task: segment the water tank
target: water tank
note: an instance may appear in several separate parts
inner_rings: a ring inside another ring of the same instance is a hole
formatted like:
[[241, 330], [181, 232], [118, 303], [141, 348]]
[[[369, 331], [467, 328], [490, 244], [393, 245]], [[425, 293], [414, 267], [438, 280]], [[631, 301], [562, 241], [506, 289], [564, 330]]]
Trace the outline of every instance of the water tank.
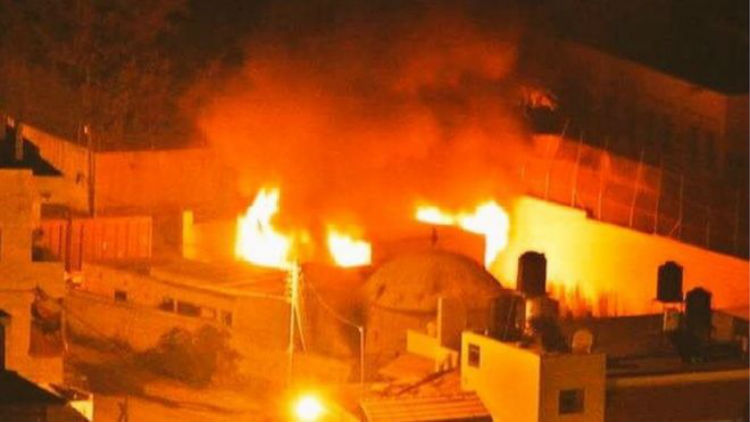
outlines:
[[668, 261], [658, 267], [657, 288], [657, 300], [664, 303], [675, 303], [682, 302], [683, 298], [682, 284], [683, 270], [682, 266], [672, 261]]
[[490, 309], [489, 336], [499, 340], [508, 341], [518, 340], [523, 332], [525, 323], [525, 302], [522, 296], [513, 291], [508, 290], [491, 301]]
[[703, 288], [698, 287], [687, 292], [685, 302], [685, 311], [686, 327], [689, 333], [701, 340], [708, 340], [710, 337], [712, 324], [711, 299], [711, 293]]
[[557, 320], [559, 315], [559, 303], [555, 300], [546, 296], [537, 296], [539, 297], [528, 298], [525, 305], [526, 321], [527, 322], [535, 318], [543, 318], [553, 320]]
[[665, 309], [663, 316], [663, 323], [662, 327], [664, 332], [675, 332], [679, 330], [680, 326], [681, 314], [679, 310], [675, 309]]
[[544, 254], [530, 251], [521, 255], [518, 262], [517, 284], [517, 288], [525, 297], [534, 297], [546, 295], [546, 259]]

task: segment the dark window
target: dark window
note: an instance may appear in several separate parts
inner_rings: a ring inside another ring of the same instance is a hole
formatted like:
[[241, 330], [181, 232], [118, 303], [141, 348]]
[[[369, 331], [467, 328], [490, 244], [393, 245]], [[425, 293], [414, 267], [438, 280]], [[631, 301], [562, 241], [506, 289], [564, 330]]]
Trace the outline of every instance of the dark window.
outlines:
[[159, 302], [158, 308], [164, 311], [173, 312], [175, 311], [175, 302], [173, 298], [169, 297], [164, 297], [160, 303]]
[[561, 390], [559, 393], [559, 414], [573, 414], [582, 413], [584, 409], [584, 389], [570, 389], [568, 390]]
[[122, 290], [115, 290], [114, 293], [114, 300], [119, 302], [123, 302], [127, 301], [127, 292]]
[[468, 365], [476, 368], [480, 367], [481, 360], [480, 351], [480, 346], [473, 344], [468, 344]]
[[196, 317], [201, 315], [201, 310], [200, 306], [187, 302], [177, 301], [177, 313], [183, 315]]
[[231, 327], [233, 322], [233, 316], [232, 312], [224, 311], [222, 311], [222, 321], [224, 325]]

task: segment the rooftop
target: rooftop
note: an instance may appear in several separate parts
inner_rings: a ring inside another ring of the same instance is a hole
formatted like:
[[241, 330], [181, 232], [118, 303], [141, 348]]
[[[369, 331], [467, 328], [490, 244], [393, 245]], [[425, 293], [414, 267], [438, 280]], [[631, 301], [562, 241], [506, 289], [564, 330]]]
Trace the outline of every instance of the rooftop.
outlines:
[[23, 159], [20, 161], [15, 160], [15, 145], [12, 139], [8, 137], [5, 139], [0, 139], [0, 168], [27, 169], [31, 169], [34, 176], [57, 176], [61, 175], [60, 171], [47, 161], [40, 155], [38, 147], [27, 140], [23, 141]]
[[63, 405], [67, 402], [63, 398], [44, 389], [14, 372], [5, 370], [0, 372], [0, 405], [12, 404], [13, 405]]
[[607, 354], [607, 376], [612, 377], [638, 375], [647, 375], [713, 371], [748, 368], [748, 359], [741, 357], [735, 345], [716, 342], [708, 346], [706, 359], [700, 362], [685, 362], [672, 342], [662, 329], [663, 314], [582, 319], [578, 320], [561, 320], [561, 327], [565, 336], [570, 339], [574, 332], [580, 329], [588, 329], [594, 336], [592, 351]]

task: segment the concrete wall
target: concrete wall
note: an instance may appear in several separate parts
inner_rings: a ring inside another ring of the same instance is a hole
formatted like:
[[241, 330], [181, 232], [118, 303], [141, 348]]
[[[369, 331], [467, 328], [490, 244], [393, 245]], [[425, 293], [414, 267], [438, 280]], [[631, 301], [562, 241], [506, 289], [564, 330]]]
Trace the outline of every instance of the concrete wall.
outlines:
[[[205, 325], [211, 325], [230, 333], [230, 345], [241, 355], [239, 370], [243, 373], [276, 381], [282, 380], [287, 363], [286, 354], [289, 331], [289, 305], [282, 300], [244, 295], [236, 290], [207, 286], [202, 287], [187, 279], [168, 279], [165, 273], [154, 276], [121, 270], [103, 265], [85, 264], [83, 268], [83, 284], [68, 295], [69, 321], [72, 330], [93, 336], [118, 339], [127, 343], [137, 350], [144, 350], [156, 345], [163, 334], [176, 327], [194, 331]], [[170, 298], [176, 302], [186, 302], [200, 307], [200, 315], [190, 316], [159, 308], [164, 298]], [[115, 300], [115, 291], [125, 292], [127, 300]], [[225, 316], [230, 313], [231, 323], [227, 323]]]
[[65, 205], [75, 210], [82, 211], [88, 210], [88, 193], [84, 186], [73, 182], [64, 176], [35, 176], [35, 182], [37, 191], [42, 203]]
[[96, 154], [95, 173], [96, 195], [95, 201], [97, 209], [118, 209], [159, 210], [164, 209], [177, 210], [193, 207], [204, 208], [212, 206], [226, 206], [231, 203], [233, 179], [211, 150], [206, 148], [159, 150], [117, 152], [101, 152]]
[[[604, 420], [605, 406], [605, 384], [606, 358], [604, 354], [569, 354], [553, 355], [542, 355], [541, 365], [540, 406], [540, 420], [547, 422], [600, 422]], [[572, 389], [582, 389], [584, 396], [582, 413], [570, 414], [559, 414], [559, 395], [562, 390], [570, 390]]]
[[51, 192], [50, 202], [67, 205], [75, 209], [83, 211], [88, 210], [88, 190], [90, 178], [89, 173], [89, 151], [83, 146], [77, 145], [66, 139], [53, 135], [33, 126], [23, 124], [23, 136], [38, 147], [41, 156], [62, 173], [62, 177], [40, 177], [39, 185], [42, 196]]
[[655, 301], [657, 267], [668, 260], [674, 260], [684, 267], [684, 292], [700, 285], [712, 292], [714, 307], [719, 308], [733, 307], [747, 304], [748, 292], [748, 261], [710, 251], [663, 237], [648, 234], [589, 219], [582, 211], [523, 196], [510, 206], [511, 228], [509, 244], [492, 267], [492, 271], [504, 286], [515, 286], [518, 258], [525, 250], [545, 253], [547, 260], [548, 289], [561, 299], [563, 307], [580, 299], [592, 313], [599, 315], [629, 315], [650, 313], [662, 309]]
[[29, 170], [0, 170], [0, 308], [11, 315], [10, 324], [6, 332], [6, 363], [8, 368], [17, 371], [24, 376], [38, 382], [62, 382], [62, 357], [37, 357], [29, 355], [31, 322], [31, 305], [34, 298], [33, 289], [38, 287], [54, 298], [59, 298], [65, 295], [62, 263], [54, 262], [32, 262], [31, 246], [32, 242], [32, 230], [39, 221], [39, 207], [34, 196], [34, 179]]
[[[691, 126], [695, 126], [706, 132], [713, 133], [717, 139], [726, 137], [728, 127], [727, 118], [728, 96], [658, 71], [635, 62], [610, 55], [579, 43], [563, 41], [553, 41], [547, 40], [537, 48], [546, 48], [547, 53], [538, 55], [555, 62], [555, 66], [544, 66], [536, 63], [535, 70], [547, 74], [546, 79], [557, 85], [570, 84], [571, 74], [577, 79], [576, 83], [595, 95], [591, 100], [593, 110], [600, 110], [607, 97], [612, 98], [615, 107], [632, 107], [637, 113], [652, 112], [658, 115], [668, 116], [674, 125], [677, 133], [685, 133]], [[748, 119], [745, 115], [745, 126]]]
[[[529, 350], [523, 349], [471, 332], [464, 332], [462, 337], [461, 360], [461, 385], [462, 389], [476, 392], [495, 421], [535, 422], [540, 420], [540, 370], [541, 360], [539, 355]], [[478, 368], [470, 366], [468, 362], [470, 344], [480, 347], [480, 363]]]

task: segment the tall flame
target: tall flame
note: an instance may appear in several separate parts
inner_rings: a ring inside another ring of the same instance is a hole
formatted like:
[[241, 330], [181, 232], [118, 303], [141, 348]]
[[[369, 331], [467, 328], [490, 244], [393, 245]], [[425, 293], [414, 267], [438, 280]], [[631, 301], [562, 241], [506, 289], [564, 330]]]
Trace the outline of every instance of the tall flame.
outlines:
[[334, 227], [328, 227], [327, 240], [328, 249], [336, 265], [343, 267], [351, 267], [367, 265], [371, 262], [372, 249], [370, 243], [363, 240], [358, 240], [346, 233], [340, 231]]
[[505, 210], [494, 201], [488, 201], [478, 205], [472, 213], [465, 212], [449, 213], [435, 206], [419, 206], [416, 211], [416, 220], [423, 222], [436, 225], [456, 225], [469, 232], [483, 235], [485, 239], [485, 266], [489, 268], [499, 253], [508, 245], [509, 217]]
[[278, 188], [271, 189], [261, 189], [252, 203], [248, 208], [245, 214], [238, 217], [235, 253], [237, 257], [257, 265], [276, 268], [289, 269], [292, 265], [291, 259], [292, 239], [276, 230], [272, 224], [272, 218], [278, 213], [280, 192]]

